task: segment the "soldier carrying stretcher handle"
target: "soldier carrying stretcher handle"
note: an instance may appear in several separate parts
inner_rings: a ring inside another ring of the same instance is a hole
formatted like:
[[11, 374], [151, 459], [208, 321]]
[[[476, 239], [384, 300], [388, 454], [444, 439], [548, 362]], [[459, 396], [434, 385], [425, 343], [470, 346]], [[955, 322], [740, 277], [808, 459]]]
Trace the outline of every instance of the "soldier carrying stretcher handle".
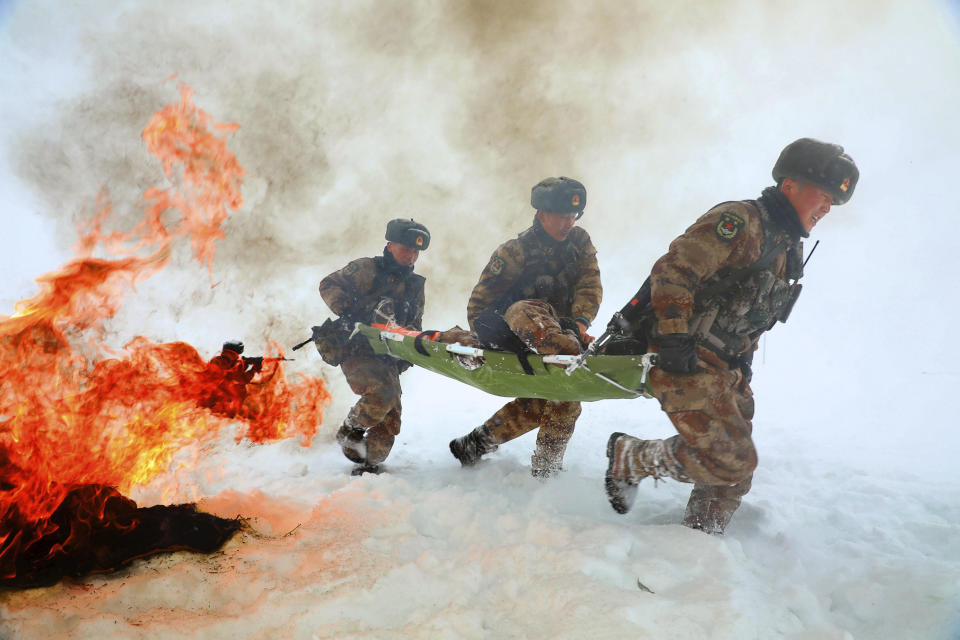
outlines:
[[607, 443], [606, 490], [613, 509], [623, 514], [631, 508], [640, 482], [645, 476], [694, 483], [683, 524], [712, 533], [722, 533], [750, 487], [758, 456], [752, 438], [753, 396], [750, 386], [752, 357], [760, 337], [778, 321], [785, 321], [798, 295], [803, 266], [801, 241], [833, 206], [848, 202], [860, 177], [856, 165], [840, 146], [804, 137], [786, 146], [772, 169], [776, 185], [764, 189], [759, 199], [722, 203], [712, 208], [670, 244], [669, 251], [654, 264], [649, 278], [633, 300], [619, 314], [635, 341], [657, 353], [657, 364], [650, 373], [650, 388], [679, 434], [665, 440], [642, 440], [619, 432], [611, 435]]
[[387, 243], [381, 256], [353, 260], [343, 268], [325, 277], [318, 287], [323, 300], [339, 319], [314, 328], [312, 339], [324, 360], [329, 364], [340, 367], [352, 390], [361, 397], [351, 409], [335, 436], [347, 458], [356, 464], [352, 474], [379, 473], [380, 465], [390, 453], [401, 424], [401, 390], [399, 376], [411, 364], [382, 355], [376, 355], [362, 339], [353, 339], [350, 331], [355, 323], [391, 322], [406, 328], [420, 330], [424, 308], [424, 277], [413, 272], [419, 253], [430, 245], [430, 234], [425, 226], [410, 219], [394, 219], [388, 223], [385, 236]]
[[[599, 308], [602, 290], [595, 249], [587, 232], [574, 224], [582, 216], [586, 203], [586, 192], [582, 183], [566, 177], [544, 179], [532, 188], [531, 203], [536, 212], [532, 226], [497, 248], [484, 268], [468, 302], [467, 314], [471, 329], [481, 336], [483, 327], [492, 318], [506, 324], [513, 339], [519, 338], [528, 350], [541, 354], [579, 354], [582, 346], [594, 339], [586, 332]], [[518, 398], [507, 404], [480, 426], [449, 443], [451, 453], [465, 466], [475, 465], [483, 455], [494, 451], [502, 444], [534, 429], [539, 429], [534, 453], [531, 459], [531, 471], [534, 476], [547, 478], [560, 470], [565, 451], [581, 409], [579, 402], [560, 402], [534, 398]]]

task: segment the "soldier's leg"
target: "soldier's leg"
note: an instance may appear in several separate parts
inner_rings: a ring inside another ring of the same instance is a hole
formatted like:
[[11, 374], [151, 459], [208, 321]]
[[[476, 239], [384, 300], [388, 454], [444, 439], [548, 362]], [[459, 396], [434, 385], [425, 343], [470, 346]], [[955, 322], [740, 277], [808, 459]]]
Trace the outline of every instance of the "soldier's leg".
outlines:
[[540, 426], [540, 416], [547, 401], [536, 398], [517, 398], [504, 405], [484, 423], [466, 435], [450, 440], [450, 452], [464, 467], [471, 467], [479, 462], [482, 455], [495, 452], [501, 444], [520, 436]]
[[[451, 453], [465, 466], [475, 465], [484, 454], [495, 451], [499, 445], [539, 427], [538, 448], [543, 437], [543, 463], [550, 466], [555, 459], [561, 461], [576, 419], [580, 412], [579, 403], [559, 403], [541, 399], [519, 398], [506, 404], [482, 425], [465, 435], [450, 442]], [[552, 306], [540, 300], [521, 300], [511, 305], [504, 314], [504, 319], [513, 331], [531, 348], [541, 354], [578, 354], [580, 350], [577, 338], [560, 327], [557, 315]], [[575, 409], [567, 405], [576, 405]]]
[[[739, 497], [749, 489], [749, 482], [756, 464], [756, 452], [751, 438], [752, 396], [739, 370], [730, 370], [721, 364], [705, 363], [702, 372], [692, 375], [676, 375], [655, 368], [651, 373], [651, 383], [655, 395], [680, 435], [664, 440], [642, 440], [622, 434], [613, 434], [609, 440], [607, 453], [610, 460], [606, 479], [608, 496], [614, 508], [622, 513], [630, 508], [637, 483], [644, 477], [668, 477], [685, 482], [692, 482], [701, 487], [713, 487], [709, 493], [695, 492], [690, 521], [694, 522], [705, 508], [729, 512], [727, 520], [739, 504]], [[712, 503], [714, 496], [731, 496], [724, 500], [722, 509]]]
[[734, 485], [695, 485], [688, 501], [684, 517], [683, 524], [691, 528], [699, 529], [712, 534], [722, 534], [734, 513], [739, 507], [743, 496], [751, 489], [752, 477]]
[[[749, 492], [752, 482], [752, 474], [747, 479], [732, 485], [713, 485], [695, 484], [687, 504], [683, 524], [689, 527], [703, 530], [708, 533], [717, 534], [723, 533], [733, 514], [739, 508], [743, 496]], [[752, 393], [745, 379], [738, 387], [737, 402], [741, 415], [750, 422], [754, 414], [754, 403]]]
[[399, 408], [401, 391], [398, 371], [394, 359], [382, 356], [357, 356], [345, 359], [340, 366], [352, 391], [361, 397], [350, 411], [356, 422], [365, 428], [370, 428], [380, 423], [392, 409]]
[[522, 339], [526, 345], [541, 355], [565, 354], [575, 355], [580, 353], [580, 343], [576, 336], [560, 327], [558, 315], [551, 305], [541, 300], [521, 300], [509, 306], [504, 315], [504, 319], [516, 335]]
[[713, 486], [737, 484], [750, 478], [757, 464], [757, 454], [751, 437], [753, 410], [752, 393], [739, 370], [705, 361], [700, 373], [691, 375], [673, 374], [654, 368], [651, 372], [651, 386], [663, 409], [680, 435], [667, 440], [674, 456], [687, 476], [695, 483]]
[[582, 410], [580, 402], [561, 402], [547, 401], [545, 404], [537, 437], [535, 450], [531, 458], [531, 473], [536, 477], [548, 477], [553, 475], [561, 469], [565, 451], [574, 431], [576, 421]]
[[[386, 421], [386, 426], [374, 432], [375, 456], [384, 455], [377, 462], [383, 461], [392, 446], [394, 437], [399, 431], [400, 397], [401, 393], [398, 373], [395, 362], [388, 358], [373, 356], [357, 356], [346, 359], [340, 365], [350, 387], [360, 398], [351, 410], [337, 434], [337, 439], [344, 451], [345, 456], [352, 461], [362, 463], [369, 462], [369, 431]], [[395, 417], [387, 418], [392, 411]]]
[[451, 453], [465, 466], [471, 466], [477, 463], [482, 455], [495, 451], [499, 445], [522, 435], [540, 426], [547, 400], [527, 398], [518, 398], [505, 405], [479, 427], [467, 434], [450, 442]]
[[382, 462], [388, 457], [401, 426], [401, 411], [399, 407], [390, 411], [381, 422], [366, 431], [366, 462], [372, 465], [376, 465]]

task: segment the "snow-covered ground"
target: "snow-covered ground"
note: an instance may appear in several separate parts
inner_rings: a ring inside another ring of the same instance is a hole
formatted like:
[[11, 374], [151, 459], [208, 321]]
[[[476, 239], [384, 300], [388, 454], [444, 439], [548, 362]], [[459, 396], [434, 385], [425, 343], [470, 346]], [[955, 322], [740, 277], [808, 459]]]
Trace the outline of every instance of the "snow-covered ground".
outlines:
[[426, 325], [437, 329], [463, 323], [468, 292], [492, 248], [529, 225], [528, 188], [544, 176], [566, 174], [585, 181], [590, 197], [583, 222], [598, 248], [605, 289], [600, 325], [623, 304], [671, 238], [716, 201], [757, 196], [782, 145], [805, 134], [842, 143], [863, 173], [853, 200], [820, 223], [812, 238], [824, 241], [807, 268], [806, 287], [792, 318], [767, 336], [757, 360], [755, 437], [761, 458], [752, 490], [722, 538], [678, 526], [689, 486], [643, 483], [635, 509], [622, 517], [609, 508], [603, 492], [604, 444], [612, 430], [659, 438], [673, 433], [653, 400], [586, 403], [560, 477], [543, 483], [527, 473], [533, 433], [507, 444], [475, 470], [461, 470], [446, 444], [483, 420], [504, 401], [415, 368], [404, 375], [404, 427], [383, 475], [353, 478], [331, 435], [354, 399], [340, 376], [313, 353], [299, 352], [288, 369], [327, 377], [335, 398], [313, 447], [235, 444], [230, 433], [131, 496], [142, 505], [194, 501], [218, 515], [249, 517], [252, 528], [214, 555], [174, 554], [142, 561], [121, 572], [29, 591], [0, 593], [0, 638], [637, 638], [957, 640], [960, 636], [960, 505], [957, 317], [956, 151], [960, 144], [960, 29], [956, 2], [745, 2], [397, 3], [192, 3], [176, 2], [0, 2], [0, 188], [6, 249], [1, 254], [0, 314], [34, 292], [32, 278], [61, 264], [101, 185], [110, 189], [119, 223], [130, 222], [137, 197], [162, 174], [138, 138], [151, 113], [177, 98], [175, 81], [192, 86], [196, 104], [217, 119], [241, 124], [229, 145], [247, 171], [245, 206], [230, 219], [210, 277], [185, 254], [131, 295], [109, 330], [118, 346], [140, 332], [157, 341], [187, 340], [211, 356], [224, 338], [242, 337], [252, 352], [267, 338], [292, 346], [327, 313], [315, 292], [318, 279], [354, 257], [379, 253], [383, 226], [392, 216], [414, 216], [434, 232], [417, 268], [428, 277]]
[[[752, 491], [724, 537], [713, 537], [679, 526], [687, 488], [673, 483], [643, 486], [635, 510], [621, 517], [608, 506], [602, 488], [605, 438], [615, 428], [654, 436], [665, 428], [654, 401], [614, 401], [587, 405], [561, 477], [545, 483], [529, 476], [530, 435], [503, 447], [475, 470], [462, 470], [446, 449], [447, 439], [474, 424], [498, 402], [417, 371], [407, 382], [407, 422], [384, 475], [355, 478], [347, 475], [350, 465], [329, 442], [307, 450], [290, 441], [268, 446], [235, 445], [228, 438], [209, 451], [198, 469], [180, 471], [181, 499], [196, 490], [207, 509], [225, 516], [246, 515], [256, 532], [239, 535], [212, 557], [183, 553], [148, 560], [120, 573], [2, 597], [0, 635], [11, 638], [629, 638], [952, 639], [958, 637], [957, 593], [960, 564], [960, 485], [955, 478], [935, 480], [912, 468], [891, 467], [857, 455], [855, 464], [835, 463], [819, 454], [834, 425], [804, 425], [803, 415], [760, 410], [757, 422], [762, 461]], [[143, 503], [159, 497], [146, 490], [135, 497]]]

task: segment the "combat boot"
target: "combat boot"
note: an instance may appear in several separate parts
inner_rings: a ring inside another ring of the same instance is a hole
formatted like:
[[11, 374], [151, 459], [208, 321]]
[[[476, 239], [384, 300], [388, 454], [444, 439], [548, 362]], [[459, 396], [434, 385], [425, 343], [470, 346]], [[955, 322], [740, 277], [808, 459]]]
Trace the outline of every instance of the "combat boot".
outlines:
[[371, 473], [377, 476], [380, 472], [379, 464], [373, 464], [366, 462], [361, 462], [354, 466], [354, 467], [351, 471], [351, 476], [359, 476], [365, 473]]
[[569, 439], [538, 441], [536, 447], [531, 459], [531, 476], [538, 478], [548, 478], [556, 476], [562, 469], [562, 462]]
[[481, 425], [466, 435], [451, 441], [449, 447], [452, 455], [460, 461], [462, 466], [474, 466], [480, 459], [482, 455], [496, 451], [498, 447], [488, 429], [485, 425]]
[[[736, 489], [743, 486], [735, 487], [704, 487], [697, 485], [692, 492], [686, 508], [683, 524], [689, 528], [701, 530], [712, 535], [722, 535], [735, 512], [741, 504], [741, 495]], [[745, 487], [748, 491], [749, 484]]]
[[364, 463], [366, 460], [366, 443], [364, 438], [366, 430], [358, 424], [348, 415], [336, 434], [336, 440], [341, 447], [345, 456], [351, 461], [357, 463]]
[[637, 486], [643, 478], [650, 477], [655, 479], [669, 477], [685, 483], [690, 481], [671, 452], [668, 441], [660, 440], [641, 440], [620, 432], [614, 432], [608, 440], [606, 454], [609, 460], [605, 478], [606, 491], [610, 502], [615, 511], [622, 514], [628, 512], [632, 507], [636, 496]]

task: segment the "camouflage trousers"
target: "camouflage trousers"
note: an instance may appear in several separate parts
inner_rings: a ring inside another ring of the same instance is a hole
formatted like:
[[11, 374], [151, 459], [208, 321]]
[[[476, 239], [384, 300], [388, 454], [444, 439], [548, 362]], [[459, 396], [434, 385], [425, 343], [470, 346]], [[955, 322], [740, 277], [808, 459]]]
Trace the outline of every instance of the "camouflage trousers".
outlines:
[[723, 526], [740, 504], [741, 498], [750, 490], [753, 472], [757, 464], [757, 453], [752, 439], [753, 395], [748, 383], [739, 369], [731, 369], [713, 353], [699, 348], [700, 370], [694, 374], [674, 374], [655, 367], [650, 372], [652, 391], [679, 434], [666, 440], [664, 444], [680, 466], [681, 480], [694, 482], [684, 523], [693, 526], [706, 522], [721, 521]]
[[[573, 433], [576, 421], [582, 411], [580, 402], [561, 402], [530, 398], [518, 398], [506, 404], [490, 418], [484, 424], [494, 444], [502, 444], [539, 427], [537, 438], [537, 454], [561, 461], [567, 445]], [[521, 300], [511, 305], [504, 314], [504, 319], [513, 331], [531, 348], [541, 355], [558, 354], [576, 354], [580, 352], [579, 341], [571, 334], [560, 327], [558, 315], [552, 306], [541, 300]]]
[[365, 355], [354, 355], [345, 359], [340, 366], [351, 389], [360, 398], [350, 411], [347, 419], [366, 430], [366, 462], [377, 465], [388, 457], [401, 426], [401, 391], [397, 361], [387, 356]]

